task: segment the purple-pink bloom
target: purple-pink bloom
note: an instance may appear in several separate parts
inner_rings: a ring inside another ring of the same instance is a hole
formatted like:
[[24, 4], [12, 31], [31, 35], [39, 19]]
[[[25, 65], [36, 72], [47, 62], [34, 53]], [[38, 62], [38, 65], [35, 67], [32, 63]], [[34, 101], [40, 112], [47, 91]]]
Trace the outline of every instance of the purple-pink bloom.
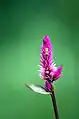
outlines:
[[49, 36], [46, 35], [43, 39], [43, 45], [42, 43], [40, 58], [41, 56], [40, 63], [40, 77], [45, 80], [45, 85], [44, 87], [39, 85], [30, 84], [30, 85], [26, 83], [25, 84], [26, 88], [27, 87], [34, 92], [41, 94], [48, 95], [50, 95], [51, 96], [54, 109], [55, 117], [57, 119], [59, 119], [59, 116], [57, 107], [55, 95], [54, 90], [54, 88], [52, 84], [54, 80], [55, 81], [61, 77], [62, 71], [62, 66], [57, 67], [55, 63], [54, 64], [54, 60], [52, 52], [52, 44], [50, 40]]
[[62, 66], [57, 67], [55, 63], [54, 62], [53, 54], [52, 53], [52, 44], [50, 40], [49, 36], [46, 35], [43, 39], [43, 45], [42, 43], [40, 58], [41, 56], [40, 65], [40, 77], [45, 80], [46, 80], [45, 84], [45, 88], [49, 90], [50, 92], [52, 87], [52, 82], [56, 80], [61, 77], [62, 70]]

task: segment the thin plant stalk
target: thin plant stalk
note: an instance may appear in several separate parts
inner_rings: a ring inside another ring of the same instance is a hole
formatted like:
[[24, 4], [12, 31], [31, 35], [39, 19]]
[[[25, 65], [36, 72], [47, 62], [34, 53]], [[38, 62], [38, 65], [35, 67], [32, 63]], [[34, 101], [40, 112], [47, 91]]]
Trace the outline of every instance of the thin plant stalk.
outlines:
[[57, 107], [55, 94], [54, 90], [53, 89], [51, 95], [53, 106], [55, 115], [55, 119], [59, 119], [59, 116]]

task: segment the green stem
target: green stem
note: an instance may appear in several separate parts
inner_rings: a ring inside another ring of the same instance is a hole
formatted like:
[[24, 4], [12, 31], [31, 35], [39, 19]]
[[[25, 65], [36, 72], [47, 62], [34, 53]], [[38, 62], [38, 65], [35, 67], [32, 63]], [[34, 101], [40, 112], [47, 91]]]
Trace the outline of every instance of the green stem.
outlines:
[[51, 96], [54, 109], [55, 117], [55, 119], [59, 119], [59, 116], [57, 107], [55, 95], [55, 94], [53, 89]]

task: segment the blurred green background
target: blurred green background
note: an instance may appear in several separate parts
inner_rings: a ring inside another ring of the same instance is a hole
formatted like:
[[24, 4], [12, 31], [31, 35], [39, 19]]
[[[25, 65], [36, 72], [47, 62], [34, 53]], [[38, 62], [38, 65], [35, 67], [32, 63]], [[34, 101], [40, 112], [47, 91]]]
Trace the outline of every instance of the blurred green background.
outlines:
[[79, 119], [79, 101], [78, 103], [79, 99], [78, 97], [79, 93], [79, 82], [78, 80], [79, 76], [78, 69], [79, 63], [78, 65], [79, 57], [78, 50], [79, 50], [78, 46], [79, 40], [79, 1], [77, 0], [41, 0], [0, 0], [0, 119], [54, 119], [54, 115], [50, 96], [37, 94], [32, 92], [24, 86], [24, 82], [43, 85], [44, 81], [40, 79], [38, 70], [40, 70], [38, 66], [40, 62], [40, 48], [42, 41], [43, 36], [45, 35], [49, 35], [53, 44], [53, 52], [56, 64], [59, 66], [59, 65], [63, 64], [63, 75], [59, 80], [54, 83], [55, 87], [55, 90], [57, 101], [60, 117], [60, 119]]

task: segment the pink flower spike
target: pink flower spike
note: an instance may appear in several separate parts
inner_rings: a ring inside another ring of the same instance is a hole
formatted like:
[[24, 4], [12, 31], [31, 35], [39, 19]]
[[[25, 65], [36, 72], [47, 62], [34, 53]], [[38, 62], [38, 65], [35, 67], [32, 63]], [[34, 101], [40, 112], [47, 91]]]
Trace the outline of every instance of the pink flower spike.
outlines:
[[40, 70], [41, 70], [40, 73], [40, 77], [45, 80], [52, 79], [53, 79], [52, 74], [51, 76], [52, 72], [51, 74], [52, 70], [53, 57], [52, 54], [52, 46], [49, 36], [46, 35], [43, 39], [43, 43], [41, 48], [41, 52], [40, 57], [41, 55], [40, 63], [40, 67], [41, 65]]
[[50, 83], [51, 83], [61, 77], [62, 70], [62, 66], [58, 67], [56, 65], [54, 62], [52, 48], [52, 44], [50, 40], [50, 38], [47, 34], [43, 39], [43, 43], [41, 47], [40, 62], [40, 77], [45, 80], [50, 81]]
[[62, 73], [62, 70], [63, 66], [59, 66], [57, 69], [57, 71], [55, 71], [54, 76], [54, 81], [61, 77]]

